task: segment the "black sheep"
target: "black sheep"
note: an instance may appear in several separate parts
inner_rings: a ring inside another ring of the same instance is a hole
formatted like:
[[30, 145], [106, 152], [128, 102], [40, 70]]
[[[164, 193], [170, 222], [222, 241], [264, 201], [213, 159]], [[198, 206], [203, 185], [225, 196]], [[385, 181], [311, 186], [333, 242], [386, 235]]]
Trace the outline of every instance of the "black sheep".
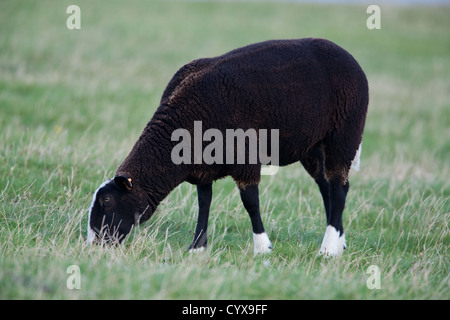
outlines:
[[[349, 186], [348, 173], [362, 139], [368, 104], [368, 84], [364, 73], [354, 58], [346, 51], [328, 40], [308, 38], [309, 39], [267, 41], [246, 46], [214, 58], [198, 59], [182, 67], [172, 78], [164, 92], [159, 106], [130, 153], [118, 169], [114, 178], [103, 183], [93, 196], [88, 225], [88, 243], [101, 239], [120, 243], [133, 227], [149, 219], [159, 204], [176, 186], [185, 181], [197, 185], [199, 206], [198, 221], [191, 250], [202, 249], [207, 246], [207, 225], [212, 193], [212, 182], [226, 176], [232, 176], [238, 186], [243, 204], [250, 216], [254, 235], [254, 253], [270, 252], [271, 244], [266, 234], [260, 217], [258, 187], [260, 180], [261, 162], [244, 164], [224, 162], [208, 164], [203, 161], [175, 164], [171, 154], [180, 141], [172, 137], [177, 128], [194, 135], [194, 125], [200, 121], [204, 129], [216, 129], [224, 135], [227, 129], [278, 130], [278, 166], [284, 166], [299, 161], [318, 184], [324, 203], [327, 219], [327, 227], [320, 253], [327, 255], [339, 255], [346, 247], [342, 219], [342, 215]], [[192, 141], [188, 145], [192, 153], [186, 159], [199, 159]], [[246, 156], [252, 146], [246, 141]], [[206, 147], [204, 140], [200, 152]]]

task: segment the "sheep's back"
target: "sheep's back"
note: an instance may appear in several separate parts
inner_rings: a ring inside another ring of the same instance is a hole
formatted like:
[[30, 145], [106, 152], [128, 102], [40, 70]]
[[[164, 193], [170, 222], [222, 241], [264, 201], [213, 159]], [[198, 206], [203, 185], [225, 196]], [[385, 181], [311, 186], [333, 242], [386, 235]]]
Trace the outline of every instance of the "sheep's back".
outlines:
[[[209, 128], [226, 129], [278, 129], [280, 136], [280, 165], [288, 164], [298, 160], [311, 147], [337, 126], [336, 122], [347, 118], [357, 122], [366, 117], [367, 103], [360, 102], [368, 97], [367, 81], [359, 65], [348, 52], [328, 40], [318, 39], [301, 39], [297, 40], [274, 40], [251, 45], [231, 51], [219, 57], [197, 60], [179, 70], [179, 77], [174, 77], [171, 82], [178, 84], [164, 95], [170, 96], [168, 104], [176, 105], [177, 112], [183, 114], [183, 123], [202, 120], [204, 130]], [[353, 114], [346, 118], [345, 113]]]

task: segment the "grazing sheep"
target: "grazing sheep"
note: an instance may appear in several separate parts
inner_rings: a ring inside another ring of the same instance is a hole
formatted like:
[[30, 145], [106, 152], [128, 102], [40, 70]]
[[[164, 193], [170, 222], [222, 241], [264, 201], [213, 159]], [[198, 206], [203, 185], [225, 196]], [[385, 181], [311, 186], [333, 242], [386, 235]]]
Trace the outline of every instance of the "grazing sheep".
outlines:
[[[271, 252], [271, 243], [264, 229], [260, 214], [258, 187], [260, 180], [261, 162], [240, 164], [232, 163], [217, 163], [207, 164], [201, 161], [175, 164], [171, 156], [174, 148], [179, 144], [179, 140], [173, 138], [174, 131], [181, 129], [193, 135], [195, 122], [201, 121], [203, 128], [217, 130], [225, 135], [226, 129], [278, 129], [279, 167], [299, 161], [317, 183], [322, 194], [327, 220], [327, 227], [319, 253], [333, 256], [341, 254], [346, 247], [342, 218], [347, 193], [349, 189], [348, 173], [354, 158], [361, 144], [368, 104], [368, 84], [364, 73], [353, 57], [343, 49], [328, 40], [308, 38], [295, 40], [277, 40], [258, 43], [234, 50], [221, 56], [196, 60], [182, 67], [172, 78], [164, 92], [159, 107], [129, 154], [117, 171], [114, 178], [103, 183], [93, 196], [88, 225], [88, 243], [100, 240], [121, 242], [133, 227], [149, 219], [155, 211], [158, 205], [176, 186], [185, 181], [198, 186], [199, 215], [191, 250], [205, 249], [207, 242], [207, 226], [212, 194], [212, 182], [226, 176], [231, 176], [238, 186], [243, 204], [250, 216], [254, 237], [254, 253]], [[187, 159], [198, 157], [198, 146], [193, 146], [191, 153]], [[251, 146], [247, 145], [246, 155]], [[202, 149], [207, 144], [203, 140]]]

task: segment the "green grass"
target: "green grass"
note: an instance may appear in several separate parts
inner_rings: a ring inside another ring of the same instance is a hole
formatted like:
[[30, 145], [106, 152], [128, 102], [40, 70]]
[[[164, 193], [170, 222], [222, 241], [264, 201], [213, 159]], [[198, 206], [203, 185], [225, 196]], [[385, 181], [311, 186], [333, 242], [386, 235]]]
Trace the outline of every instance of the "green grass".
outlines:
[[[450, 7], [427, 7], [381, 6], [381, 30], [367, 30], [365, 7], [356, 5], [310, 5], [290, 3], [133, 1], [128, 5], [120, 1], [76, 1], [81, 8], [81, 30], [69, 31], [66, 27], [68, 1], [0, 1], [0, 299], [88, 299], [92, 298], [197, 299], [449, 299], [450, 135]], [[195, 228], [197, 205], [195, 188], [185, 183], [173, 191], [150, 221], [133, 232], [122, 246], [114, 248], [89, 247], [85, 244], [87, 215], [93, 191], [107, 178], [111, 177], [130, 149], [156, 108], [165, 85], [180, 66], [198, 57], [213, 56], [243, 45], [268, 39], [311, 37], [327, 38], [341, 45], [353, 54], [366, 72], [370, 87], [370, 103], [364, 140], [361, 172], [351, 174], [351, 186], [344, 216], [348, 248], [342, 257], [330, 259], [317, 256], [325, 229], [325, 217], [318, 188], [299, 164], [282, 168], [276, 176], [263, 178], [260, 189], [263, 220], [273, 246], [272, 254], [253, 257], [251, 224], [231, 178], [215, 182], [207, 252], [196, 256], [187, 252]], [[66, 285], [69, 265], [79, 265], [81, 272], [81, 290], [69, 290]], [[381, 270], [381, 289], [368, 290], [366, 270], [376, 264]]]

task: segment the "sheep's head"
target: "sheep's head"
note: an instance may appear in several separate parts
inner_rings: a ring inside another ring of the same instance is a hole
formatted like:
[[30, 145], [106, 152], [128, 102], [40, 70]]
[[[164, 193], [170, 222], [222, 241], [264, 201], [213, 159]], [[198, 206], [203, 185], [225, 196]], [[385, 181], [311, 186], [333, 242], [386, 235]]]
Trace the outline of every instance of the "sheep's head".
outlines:
[[88, 231], [88, 243], [99, 242], [104, 242], [116, 244], [122, 242], [134, 226], [139, 224], [141, 215], [148, 209], [148, 204], [144, 203], [143, 198], [133, 186], [132, 179], [126, 176], [117, 176], [112, 179], [108, 180], [101, 185], [94, 194], [89, 214]]

